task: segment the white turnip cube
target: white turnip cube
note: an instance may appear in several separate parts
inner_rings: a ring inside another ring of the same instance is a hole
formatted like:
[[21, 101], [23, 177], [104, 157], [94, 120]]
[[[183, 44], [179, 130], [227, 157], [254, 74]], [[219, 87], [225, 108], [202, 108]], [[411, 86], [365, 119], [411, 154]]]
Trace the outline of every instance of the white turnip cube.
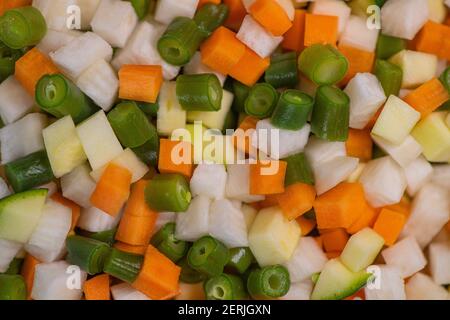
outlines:
[[308, 279], [302, 282], [295, 283], [291, 283], [290, 289], [286, 295], [278, 299], [281, 300], [310, 300], [310, 298], [314, 285], [312, 281]]
[[310, 8], [309, 8], [312, 14], [323, 15], [336, 16], [339, 18], [338, 33], [341, 34], [344, 30], [349, 18], [351, 13], [351, 9], [344, 1], [336, 0], [322, 0], [320, 1], [316, 1], [311, 3]]
[[90, 202], [90, 198], [92, 194], [95, 189], [96, 185], [95, 181], [91, 178], [90, 173], [90, 166], [86, 163], [80, 166], [79, 166], [66, 175], [61, 178], [61, 186], [62, 192], [64, 197], [73, 201], [82, 207], [89, 208], [93, 205]]
[[318, 196], [330, 190], [336, 186], [340, 183], [344, 181], [357, 169], [359, 162], [358, 158], [343, 156], [345, 157], [337, 157], [326, 162], [323, 162], [317, 165], [313, 166], [314, 175], [315, 179], [315, 186]]
[[8, 269], [10, 264], [14, 258], [19, 252], [22, 248], [23, 244], [18, 242], [2, 239], [0, 239], [0, 273], [5, 273]]
[[110, 230], [116, 227], [120, 221], [122, 214], [119, 214], [115, 217], [108, 214], [95, 207], [87, 208], [82, 209], [80, 217], [77, 226], [82, 229], [91, 232], [101, 232]]
[[196, 196], [191, 202], [189, 207], [187, 211], [183, 213], [179, 213], [177, 216], [175, 237], [180, 240], [189, 241], [193, 242], [202, 237], [203, 236], [208, 235], [209, 229], [209, 213], [210, 209], [211, 201], [208, 197], [204, 196]]
[[441, 164], [442, 165], [434, 165], [433, 168], [433, 174], [431, 180], [433, 183], [447, 189], [448, 190], [450, 190], [450, 164], [445, 165]]
[[407, 300], [449, 300], [449, 292], [441, 286], [433, 281], [433, 279], [427, 275], [423, 273], [418, 273], [409, 279], [405, 287], [406, 291]]
[[371, 135], [373, 140], [380, 148], [394, 159], [400, 166], [404, 168], [411, 164], [415, 160], [420, 156], [423, 150], [420, 144], [410, 135], [400, 144], [394, 144], [384, 139], [375, 135]]
[[379, 30], [375, 29], [369, 29], [367, 25], [367, 19], [357, 16], [351, 16], [348, 20], [345, 28], [343, 32], [340, 37], [340, 44], [343, 45], [352, 47], [369, 52], [374, 52], [375, 50], [378, 38]]
[[433, 168], [429, 162], [422, 156], [421, 156], [415, 160], [408, 165], [404, 169], [405, 176], [407, 181], [407, 191], [410, 196], [414, 196], [431, 178], [433, 174]]
[[195, 170], [192, 177], [190, 181], [190, 185], [191, 191], [193, 196], [202, 195], [206, 196], [212, 199], [223, 199], [225, 195], [225, 189], [227, 177], [227, 173], [224, 165], [220, 164], [199, 164]]
[[231, 164], [227, 166], [227, 172], [226, 197], [230, 199], [235, 199], [244, 202], [248, 203], [260, 201], [264, 200], [265, 196], [255, 195], [250, 195], [249, 177], [250, 177], [250, 164]]
[[34, 100], [21, 85], [14, 76], [10, 76], [0, 84], [0, 114], [1, 118], [5, 124], [10, 124], [18, 120], [31, 110], [34, 105]]
[[366, 300], [406, 300], [405, 285], [404, 280], [401, 273], [398, 268], [392, 266], [384, 265], [376, 265], [371, 268], [377, 268], [375, 274], [374, 272], [375, 279], [371, 284], [366, 286], [364, 290]]
[[450, 242], [446, 243], [434, 243], [430, 244], [428, 251], [429, 251], [429, 255], [430, 271], [433, 279], [437, 284], [441, 285], [445, 285], [450, 283]]
[[41, 41], [36, 47], [43, 53], [47, 55], [57, 50], [66, 45], [76, 38], [84, 33], [74, 30], [68, 30], [58, 31], [49, 29], [44, 37]]
[[175, 18], [181, 16], [191, 18], [193, 18], [197, 8], [199, 0], [182, 0], [184, 1], [176, 0], [160, 0], [157, 4], [155, 15], [155, 19], [159, 22], [167, 25], [171, 23]]
[[344, 157], [347, 155], [346, 151], [346, 147], [344, 142], [331, 142], [314, 137], [316, 136], [311, 136], [305, 149], [305, 154], [312, 167], [317, 166], [321, 163], [327, 162], [338, 157]]

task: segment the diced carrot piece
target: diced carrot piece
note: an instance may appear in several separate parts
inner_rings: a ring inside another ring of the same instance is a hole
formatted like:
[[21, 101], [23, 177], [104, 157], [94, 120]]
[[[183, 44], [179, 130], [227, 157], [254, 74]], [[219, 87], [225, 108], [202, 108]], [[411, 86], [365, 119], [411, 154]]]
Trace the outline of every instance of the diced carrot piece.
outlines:
[[325, 252], [326, 255], [329, 260], [337, 258], [340, 256], [342, 251], [332, 251], [330, 252]]
[[253, 18], [258, 22], [268, 31], [275, 36], [281, 36], [287, 32], [292, 26], [292, 23], [289, 18], [285, 11], [276, 1], [272, 0], [256, 0], [250, 7], [249, 11]]
[[5, 11], [16, 8], [21, 7], [27, 6], [31, 5], [32, 1], [33, 0], [1, 0], [0, 3], [0, 16], [4, 14]]
[[448, 232], [450, 233], [450, 220], [446, 225], [445, 227]]
[[328, 232], [322, 235], [323, 243], [326, 252], [332, 252], [337, 251], [341, 252], [344, 249], [347, 242], [349, 238], [349, 236], [345, 230], [343, 229], [337, 229], [331, 232]]
[[302, 183], [297, 183], [286, 187], [286, 188], [284, 193], [277, 195], [278, 204], [286, 218], [290, 220], [294, 220], [312, 209], [314, 201], [316, 197], [316, 191], [314, 187], [310, 185]]
[[373, 229], [380, 235], [385, 239], [385, 245], [392, 246], [397, 240], [406, 222], [406, 218], [404, 214], [391, 210], [385, 208], [381, 210], [381, 211], [376, 221]]
[[306, 47], [310, 46], [314, 44], [330, 44], [334, 46], [336, 45], [338, 34], [338, 17], [336, 16], [320, 15], [306, 13], [305, 24], [304, 46]]
[[236, 65], [233, 66], [229, 73], [230, 76], [244, 84], [248, 86], [252, 86], [259, 80], [266, 70], [270, 65], [270, 58], [262, 58], [255, 53], [254, 51], [247, 47], [245, 53]]
[[185, 150], [191, 150], [191, 159], [192, 157], [192, 147], [191, 143], [182, 141], [174, 141], [167, 139], [160, 139], [160, 150], [158, 164], [158, 168], [161, 173], [175, 173], [180, 174], [184, 176], [189, 179], [192, 175], [193, 171], [193, 163], [192, 159], [187, 163], [177, 163], [174, 154], [184, 159], [184, 155], [177, 152], [179, 150], [184, 153]]
[[378, 119], [381, 114], [382, 110], [383, 112], [384, 104], [383, 106], [379, 108], [375, 115], [371, 118], [369, 122], [364, 129], [364, 130], [368, 130], [371, 131]]
[[258, 202], [258, 210], [271, 207], [276, 206], [278, 205], [278, 201], [277, 194], [270, 194], [272, 195], [267, 195], [264, 200]]
[[159, 65], [123, 65], [119, 72], [119, 98], [123, 99], [140, 101], [150, 103], [156, 103], [163, 81], [162, 67]]
[[323, 239], [321, 235], [319, 236], [314, 237], [314, 239], [322, 250], [323, 248]]
[[51, 196], [51, 199], [71, 209], [72, 211], [72, 220], [71, 229], [69, 230], [73, 231], [75, 228], [79, 219], [81, 210], [80, 206], [78, 205], [74, 202], [70, 200], [65, 198], [58, 191]]
[[437, 56], [442, 59], [450, 60], [450, 26], [444, 24], [440, 24], [432, 21], [428, 21], [423, 27], [417, 35], [413, 41], [414, 46], [416, 51], [418, 51], [433, 54]]
[[450, 26], [450, 14], [448, 14], [445, 21], [444, 22], [445, 25]]
[[421, 113], [422, 118], [426, 117], [450, 99], [450, 96], [448, 91], [443, 85], [439, 79], [435, 78], [423, 84], [408, 94], [403, 100], [416, 110]]
[[110, 295], [110, 278], [108, 274], [101, 274], [90, 279], [85, 282], [83, 287], [86, 300], [111, 300]]
[[354, 294], [344, 299], [347, 300], [365, 300], [365, 293], [364, 289], [361, 289]]
[[220, 4], [221, 2], [221, 0], [199, 0], [198, 5], [198, 9], [204, 6], [205, 4], [209, 3], [216, 4]]
[[158, 213], [154, 211], [146, 204], [145, 197], [145, 189], [149, 181], [145, 180], [140, 180], [134, 184], [128, 201], [125, 209], [124, 214], [128, 215], [150, 217], [156, 221]]
[[170, 299], [179, 293], [179, 279], [181, 268], [175, 264], [168, 258], [151, 245], [149, 245], [146, 252], [143, 265], [137, 278], [132, 285], [135, 288], [145, 294], [150, 298], [154, 300]]
[[246, 153], [246, 155], [250, 153], [252, 147], [252, 143], [251, 139], [252, 137], [252, 133], [256, 130], [256, 126], [259, 119], [251, 116], [247, 116], [238, 127], [233, 136], [233, 143], [236, 149]]
[[142, 255], [144, 255], [147, 249], [148, 245], [132, 245], [119, 241], [118, 241], [114, 243], [113, 247], [117, 249], [125, 252], [137, 254]]
[[246, 46], [236, 38], [236, 34], [230, 30], [224, 27], [220, 27], [201, 45], [201, 52], [202, 62], [210, 68], [223, 74], [228, 75], [236, 64], [242, 59], [246, 51]]
[[16, 78], [30, 95], [33, 97], [35, 96], [35, 88], [37, 84], [42, 77], [46, 75], [57, 74], [61, 72], [58, 69], [50, 59], [41, 52], [35, 47], [29, 51], [23, 56], [15, 62], [15, 76]]
[[369, 130], [359, 130], [350, 128], [349, 133], [348, 139], [346, 142], [346, 147], [347, 155], [349, 156], [358, 158], [362, 161], [368, 161], [372, 159], [372, 154], [373, 142]]
[[250, 164], [250, 195], [262, 195], [279, 194], [284, 192], [285, 190], [284, 184], [287, 165], [285, 161], [273, 161], [267, 161], [267, 163], [263, 163], [259, 161], [255, 164]]
[[244, 19], [247, 14], [247, 12], [243, 4], [242, 0], [223, 0], [223, 3], [227, 5], [229, 9], [229, 14], [227, 19], [224, 24], [226, 27], [236, 31], [238, 31]]
[[375, 53], [358, 49], [353, 47], [342, 45], [338, 45], [338, 49], [347, 59], [349, 63], [349, 67], [346, 75], [339, 85], [342, 86], [346, 85], [357, 73], [363, 73], [372, 71], [375, 59]]
[[407, 218], [408, 218], [411, 212], [411, 203], [405, 197], [403, 198], [402, 198], [400, 202], [396, 204], [392, 205], [386, 206], [384, 208], [395, 211], [401, 213]]
[[90, 200], [93, 206], [115, 217], [120, 211], [130, 195], [130, 188], [132, 176], [131, 172], [127, 169], [111, 162], [106, 168], [97, 185], [96, 188], [92, 194]]
[[292, 27], [288, 30], [284, 36], [284, 39], [281, 45], [283, 49], [288, 50], [299, 52], [303, 50], [304, 48], [305, 23], [306, 15], [306, 10], [296, 10], [294, 19]]
[[375, 222], [377, 218], [380, 210], [372, 207], [367, 203], [365, 208], [362, 212], [361, 216], [348, 228], [345, 230], [350, 234], [354, 234], [367, 227], [372, 227]]
[[362, 184], [358, 183], [342, 183], [315, 199], [314, 208], [319, 229], [342, 228], [348, 228], [359, 218], [366, 208], [366, 201]]
[[304, 217], [301, 216], [296, 219], [296, 220], [300, 227], [302, 236], [307, 236], [316, 226], [316, 221], [312, 219], [308, 219]]
[[21, 270], [21, 274], [24, 278], [27, 290], [27, 294], [28, 299], [30, 299], [31, 293], [33, 286], [35, 271], [36, 264], [37, 265], [41, 263], [41, 262], [33, 256], [27, 253], [24, 260]]

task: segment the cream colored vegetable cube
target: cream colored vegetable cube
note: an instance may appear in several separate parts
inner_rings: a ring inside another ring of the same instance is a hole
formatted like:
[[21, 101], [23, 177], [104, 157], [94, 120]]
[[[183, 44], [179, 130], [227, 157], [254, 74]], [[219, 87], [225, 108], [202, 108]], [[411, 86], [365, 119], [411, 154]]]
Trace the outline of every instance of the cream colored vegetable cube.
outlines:
[[444, 0], [426, 0], [428, 1], [429, 13], [429, 20], [433, 21], [437, 23], [443, 23], [446, 17], [447, 13], [447, 9], [444, 3]]
[[79, 138], [78, 138], [74, 122], [70, 116], [66, 116], [47, 127], [42, 132], [45, 146], [52, 170], [57, 179], [70, 172], [75, 168], [84, 163], [87, 158]]
[[159, 108], [157, 116], [157, 129], [159, 134], [165, 136], [170, 136], [174, 130], [181, 128], [185, 128], [186, 122], [186, 117], [187, 113], [181, 106], [178, 101], [176, 93], [176, 82], [164, 82], [161, 88], [159, 99]]
[[261, 267], [271, 265], [285, 263], [290, 259], [299, 241], [301, 232], [299, 225], [296, 221], [288, 221], [278, 207], [272, 207], [261, 210], [254, 221], [249, 233], [249, 246], [253, 253], [257, 261]]
[[403, 50], [398, 53], [389, 59], [389, 63], [390, 62], [401, 67], [403, 74], [402, 88], [414, 88], [430, 80], [435, 76], [438, 62], [437, 56], [431, 54], [420, 52], [413, 51], [409, 50]]
[[405, 102], [393, 95], [391, 95], [385, 105], [372, 131], [372, 133], [394, 144], [400, 144], [405, 140], [420, 118], [420, 113], [414, 109]]
[[446, 114], [442, 112], [435, 112], [420, 121], [414, 129], [411, 134], [423, 148], [423, 153], [427, 160], [431, 162], [446, 162], [450, 160], [450, 127], [446, 126], [445, 119]]

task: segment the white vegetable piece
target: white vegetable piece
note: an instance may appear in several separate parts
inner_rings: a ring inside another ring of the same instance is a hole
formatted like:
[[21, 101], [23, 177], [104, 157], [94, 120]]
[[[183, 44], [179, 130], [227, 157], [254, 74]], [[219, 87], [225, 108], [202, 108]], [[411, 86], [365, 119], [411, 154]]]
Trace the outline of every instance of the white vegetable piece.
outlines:
[[450, 191], [450, 164], [446, 165], [434, 165], [433, 168], [433, 174], [431, 180], [434, 184], [438, 185]]
[[242, 204], [241, 208], [242, 214], [243, 212], [245, 222], [247, 227], [248, 232], [249, 231], [255, 219], [258, 212], [256, 209], [251, 206], [247, 204]]
[[250, 188], [249, 184], [250, 174], [250, 164], [231, 164], [227, 166], [227, 170], [228, 176], [226, 186], [226, 196], [227, 198], [239, 200], [243, 202], [250, 203], [264, 200], [265, 196], [255, 195], [250, 195]]
[[8, 270], [9, 266], [12, 261], [22, 248], [23, 246], [21, 243], [13, 241], [2, 239], [0, 239], [0, 273], [4, 273]]
[[33, 0], [33, 6], [40, 10], [46, 21], [48, 29], [63, 31], [68, 29], [68, 24], [70, 27], [68, 16], [68, 9], [72, 6], [78, 5], [78, 0], [60, 0], [56, 1], [52, 0]]
[[77, 126], [76, 130], [93, 171], [100, 168], [120, 155], [124, 151], [112, 128], [108, 120], [104, 111], [100, 111], [95, 114]]
[[110, 110], [114, 104], [117, 98], [119, 87], [119, 81], [116, 73], [109, 63], [102, 59], [96, 62], [83, 72], [77, 80], [76, 85], [99, 106], [106, 112]]
[[5, 124], [9, 124], [14, 122], [18, 120], [31, 110], [34, 104], [34, 100], [21, 85], [16, 79], [13, 75], [10, 76], [0, 84], [0, 114], [1, 118]]
[[187, 113], [181, 106], [178, 101], [176, 93], [176, 82], [164, 82], [161, 88], [159, 96], [159, 107], [157, 115], [157, 130], [160, 135], [170, 136], [174, 130], [185, 127], [187, 117]]
[[58, 31], [49, 29], [44, 37], [41, 41], [36, 47], [43, 53], [47, 55], [57, 50], [66, 45], [82, 34], [83, 33], [78, 31], [72, 30], [64, 30]]
[[404, 168], [404, 171], [407, 182], [407, 191], [410, 196], [414, 196], [432, 177], [433, 173], [433, 168], [429, 162], [422, 156], [419, 157], [408, 165], [408, 166]]
[[228, 248], [243, 247], [248, 247], [248, 239], [247, 226], [242, 212], [234, 206], [232, 202], [225, 199], [213, 201], [210, 207], [209, 224], [209, 231], [210, 235], [224, 243]]
[[113, 52], [112, 48], [103, 38], [92, 32], [87, 32], [76, 38], [66, 45], [54, 52], [49, 54], [50, 56], [57, 66], [60, 67], [63, 72], [73, 80], [76, 80], [84, 71], [98, 60], [103, 59], [107, 61], [111, 60]]
[[234, 98], [234, 94], [226, 90], [223, 90], [223, 95], [221, 105], [221, 109], [215, 112], [211, 112], [191, 111], [187, 113], [187, 120], [190, 122], [201, 121], [204, 126], [211, 129], [217, 129], [221, 131], [224, 127], [227, 115], [228, 115], [233, 103]]
[[412, 204], [411, 213], [401, 233], [401, 237], [405, 237], [410, 236], [415, 237], [417, 241], [422, 248], [426, 247], [450, 219], [448, 190], [446, 190], [438, 186], [431, 183], [428, 183], [420, 190], [414, 199]]
[[306, 281], [296, 283], [292, 283], [289, 290], [287, 294], [279, 299], [280, 300], [310, 300], [310, 298], [314, 285], [312, 281], [310, 280], [304, 280]]
[[[399, 66], [403, 70], [402, 88], [414, 88], [434, 78], [436, 73], [438, 60], [437, 56], [426, 53], [407, 50], [402, 50], [389, 59], [389, 62]], [[397, 19], [401, 21], [405, 19]]]
[[131, 300], [135, 301], [146, 300], [152, 300], [146, 296], [146, 295], [135, 289], [129, 284], [127, 283], [120, 283], [122, 284], [118, 284], [111, 287], [111, 293], [114, 300]]
[[244, 19], [239, 31], [237, 34], [237, 38], [245, 44], [262, 58], [265, 58], [269, 57], [283, 40], [283, 36], [274, 36], [267, 31], [257, 22], [248, 14]]
[[384, 265], [376, 265], [377, 269], [378, 272], [374, 273], [375, 279], [372, 285], [366, 286], [364, 290], [366, 300], [406, 300], [405, 285], [403, 278], [398, 268], [392, 266]]
[[201, 56], [200, 52], [196, 52], [192, 58], [189, 63], [184, 66], [183, 69], [184, 74], [190, 75], [197, 74], [203, 74], [207, 73], [211, 74], [212, 73], [216, 75], [222, 85], [223, 86], [227, 77], [227, 76], [220, 73], [214, 70], [213, 70], [204, 64], [203, 64], [201, 60]]
[[191, 202], [189, 207], [187, 211], [183, 213], [179, 213], [177, 216], [175, 237], [180, 240], [189, 241], [195, 241], [203, 236], [208, 235], [209, 221], [209, 213], [211, 201], [208, 197], [204, 196], [199, 196], [194, 198]]
[[92, 30], [108, 42], [113, 47], [123, 48], [137, 25], [138, 21], [138, 18], [131, 2], [116, 0], [101, 0], [101, 1], [91, 22]]
[[400, 144], [394, 144], [382, 138], [375, 135], [371, 135], [373, 140], [380, 148], [394, 159], [400, 166], [404, 168], [408, 166], [420, 156], [422, 152], [422, 148], [420, 144], [410, 135]]
[[[139, 158], [131, 149], [127, 148], [117, 157], [113, 160], [111, 162], [124, 168], [128, 170], [132, 174], [132, 178], [131, 182], [134, 183], [136, 182], [145, 176], [149, 170], [149, 167], [139, 159]], [[99, 181], [103, 173], [107, 166], [106, 165], [90, 173], [91, 177], [97, 182]]]
[[378, 29], [369, 29], [367, 25], [367, 20], [368, 19], [353, 15], [349, 19], [343, 32], [340, 37], [339, 44], [353, 47], [358, 49], [370, 52], [374, 52], [376, 47], [379, 31]]
[[77, 3], [81, 10], [82, 15], [81, 16], [81, 26], [82, 30], [88, 30], [90, 27], [91, 22], [96, 12], [101, 0], [77, 0]]
[[388, 99], [372, 131], [372, 133], [394, 144], [400, 144], [405, 141], [411, 131], [420, 119], [421, 114], [408, 104], [392, 94]]
[[412, 40], [414, 37], [427, 21], [429, 14], [428, 4], [426, 0], [388, 0], [383, 6], [381, 10], [382, 32], [387, 35], [405, 39]]
[[337, 157], [333, 159], [326, 162], [321, 163], [312, 167], [313, 169], [315, 180], [315, 186], [318, 196], [330, 190], [336, 186], [340, 183], [344, 181], [357, 169], [359, 162], [358, 158], [343, 156], [345, 157]]
[[311, 136], [305, 149], [305, 154], [311, 166], [317, 166], [330, 160], [334, 159], [338, 157], [344, 157], [347, 155], [346, 151], [346, 147], [344, 142], [331, 142], [314, 137], [316, 136]]
[[253, 138], [251, 139], [253, 147], [258, 149], [268, 155], [273, 159], [278, 160], [302, 152], [308, 142], [311, 129], [310, 125], [307, 124], [299, 130], [286, 130], [277, 128], [273, 126], [269, 119], [259, 120], [257, 124], [256, 130], [253, 134]]
[[379, 81], [376, 76], [370, 73], [359, 73], [351, 79], [344, 91], [350, 97], [350, 127], [356, 129], [363, 129], [366, 127], [370, 120], [376, 113], [386, 100], [386, 96], [380, 82]]
[[445, 285], [450, 283], [450, 242], [446, 243], [434, 243], [430, 244], [428, 251], [429, 251], [429, 255], [430, 271], [434, 281], [435, 282], [440, 285]]
[[414, 237], [409, 237], [399, 241], [394, 245], [382, 251], [382, 255], [387, 265], [397, 267], [399, 270], [403, 278], [407, 278], [418, 272], [423, 269], [427, 265], [427, 261], [419, 245]]
[[171, 80], [177, 76], [180, 70], [180, 67], [174, 66], [167, 63], [162, 59], [157, 50], [157, 42], [167, 27], [156, 22], [151, 22], [145, 21], [140, 23], [130, 38], [125, 47], [117, 52], [112, 63], [113, 67], [118, 70], [125, 64], [152, 65], [161, 65], [163, 72], [163, 76], [165, 80]]
[[181, 16], [191, 18], [193, 18], [199, 2], [199, 0], [185, 0], [181, 1], [177, 0], [161, 0], [158, 1], [155, 13], [155, 19], [159, 22], [167, 25], [171, 23], [175, 18]]
[[310, 279], [313, 274], [321, 271], [328, 260], [325, 254], [313, 237], [301, 237], [296, 248], [290, 259], [284, 264], [289, 271], [291, 282], [299, 282]]
[[89, 174], [90, 170], [90, 166], [86, 163], [79, 166], [66, 175], [61, 178], [61, 186], [62, 192], [64, 197], [73, 201], [84, 208], [88, 208], [92, 206], [90, 202], [90, 198], [94, 190], [95, 190], [96, 184]]
[[312, 2], [309, 9], [312, 14], [325, 15], [336, 16], [339, 18], [338, 33], [341, 34], [344, 30], [351, 13], [351, 9], [345, 2], [338, 0], [322, 0], [318, 1]]
[[[82, 289], [87, 277], [87, 273], [76, 266], [71, 266], [65, 261], [57, 261], [59, 262], [45, 263], [41, 263], [36, 266], [33, 286], [31, 294], [31, 298], [34, 300], [80, 300], [82, 296]], [[76, 272], [78, 276], [74, 277], [74, 272]], [[73, 286], [68, 285], [68, 283], [73, 283]]]
[[154, 234], [156, 234], [162, 227], [168, 223], [175, 222], [176, 222], [177, 217], [177, 213], [173, 212], [159, 212], [158, 215], [153, 233]]
[[190, 188], [193, 196], [202, 195], [206, 196], [212, 199], [223, 199], [225, 195], [225, 189], [227, 178], [227, 173], [223, 164], [208, 164], [202, 163], [197, 166], [190, 181]]
[[91, 232], [100, 232], [110, 230], [116, 227], [120, 221], [121, 217], [121, 214], [118, 214], [115, 218], [97, 208], [92, 207], [90, 208], [85, 208], [81, 210], [81, 214], [77, 226], [84, 230]]
[[249, 233], [249, 246], [257, 261], [261, 267], [277, 264], [283, 264], [289, 260], [297, 247], [301, 232], [299, 225], [296, 221], [288, 221], [278, 207], [272, 207], [261, 210], [257, 215], [253, 223]]
[[74, 123], [70, 115], [58, 120], [43, 130], [42, 133], [47, 154], [54, 174], [57, 179], [68, 173], [78, 166], [84, 163], [87, 159], [80, 141], [77, 135]]
[[53, 262], [58, 258], [62, 249], [65, 245], [65, 240], [70, 229], [72, 221], [72, 212], [70, 208], [52, 200], [48, 200], [44, 206], [42, 215], [28, 242], [25, 246], [25, 250], [42, 262]]
[[12, 194], [12, 193], [9, 187], [5, 181], [4, 178], [0, 177], [0, 199], [2, 199]]
[[384, 157], [368, 162], [364, 169], [359, 180], [363, 185], [368, 202], [374, 207], [381, 207], [392, 204], [399, 203], [406, 189], [407, 183], [402, 168], [390, 157]]
[[445, 0], [445, 3], [448, 8], [450, 8], [450, 0]]
[[58, 191], [58, 186], [55, 181], [51, 181], [51, 182], [38, 186], [32, 189], [47, 189], [47, 199], [52, 198], [50, 197]]
[[39, 113], [33, 113], [28, 115], [16, 122], [8, 125], [0, 129], [0, 138], [2, 165], [23, 157], [40, 150], [44, 149], [44, 145], [42, 135], [42, 130], [46, 127], [48, 119], [46, 115]]
[[444, 3], [444, 0], [426, 0], [428, 1], [429, 13], [429, 20], [433, 21], [437, 23], [443, 23], [447, 15], [447, 9]]
[[422, 273], [418, 273], [408, 280], [405, 287], [407, 300], [449, 300], [449, 292], [439, 285], [434, 282], [429, 276]]

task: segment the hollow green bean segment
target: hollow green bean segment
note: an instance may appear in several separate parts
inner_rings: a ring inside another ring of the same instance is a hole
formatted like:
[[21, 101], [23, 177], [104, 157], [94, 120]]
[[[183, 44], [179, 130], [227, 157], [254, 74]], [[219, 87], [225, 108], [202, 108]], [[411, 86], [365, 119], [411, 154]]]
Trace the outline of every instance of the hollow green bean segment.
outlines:
[[137, 15], [140, 20], [144, 19], [146, 15], [147, 15], [149, 11], [150, 5], [151, 0], [129, 0], [131, 3]]
[[88, 273], [92, 275], [97, 274], [102, 272], [107, 257], [110, 251], [109, 245], [101, 241], [76, 235], [67, 237], [66, 244], [68, 254], [67, 258], [69, 262], [79, 266]]
[[227, 247], [219, 241], [209, 236], [205, 236], [196, 241], [190, 249], [187, 258], [189, 264], [193, 269], [206, 275], [212, 277], [222, 274], [225, 266], [229, 259], [229, 253]]
[[110, 250], [110, 253], [106, 259], [103, 270], [106, 274], [107, 273], [112, 276], [128, 283], [133, 283], [137, 277], [141, 269], [143, 263], [144, 257], [136, 254], [124, 252], [114, 248]]
[[250, 274], [247, 281], [247, 288], [249, 293], [253, 299], [261, 300], [277, 298], [286, 295], [290, 287], [290, 278], [288, 270], [283, 266], [279, 265], [275, 265], [253, 270]]
[[380, 34], [378, 38], [376, 49], [376, 55], [378, 59], [387, 59], [399, 52], [405, 49], [407, 45], [406, 40], [400, 38], [389, 36], [382, 34]]
[[135, 148], [144, 144], [149, 140], [157, 136], [156, 128], [152, 125], [143, 111], [139, 108], [135, 102], [129, 101], [127, 102], [123, 102], [117, 105], [108, 115], [108, 119], [115, 133], [122, 145], [128, 148]]
[[184, 177], [178, 174], [161, 174], [155, 176], [148, 184], [145, 189], [145, 198], [148, 205], [153, 209], [159, 212], [185, 212], [188, 208], [192, 197], [190, 191], [189, 185]]
[[439, 78], [442, 83], [444, 86], [449, 92], [450, 94], [450, 67], [446, 68]]
[[90, 99], [71, 81], [61, 74], [55, 75], [47, 75], [41, 78], [37, 84], [35, 97], [37, 102], [41, 109], [58, 118], [62, 118], [68, 115], [72, 117], [75, 123], [79, 123], [95, 113], [98, 109]]
[[156, 117], [159, 109], [159, 104], [158, 102], [154, 103], [150, 103], [142, 102], [135, 101], [140, 109], [146, 114], [149, 116], [154, 117]]
[[282, 93], [275, 109], [272, 115], [271, 122], [275, 127], [288, 130], [299, 130], [304, 127], [308, 120], [314, 105], [314, 99], [308, 95], [297, 90], [290, 89], [292, 90], [287, 90]]
[[177, 66], [181, 66], [188, 63], [199, 47], [202, 40], [203, 40], [203, 36], [194, 20], [186, 17], [176, 17], [159, 40], [157, 46], [158, 51], [163, 59], [170, 64]]
[[374, 72], [376, 76], [380, 82], [382, 86], [386, 96], [394, 95], [398, 95], [400, 91], [403, 77], [403, 72], [400, 67], [389, 62], [384, 60], [376, 60]]
[[343, 79], [347, 72], [349, 65], [347, 60], [337, 49], [330, 45], [314, 44], [303, 51], [299, 56], [298, 67], [301, 72], [307, 76], [310, 80], [319, 85], [329, 85], [337, 83]]
[[103, 242], [111, 246], [114, 244], [115, 240], [115, 236], [117, 229], [115, 228], [113, 229], [95, 233], [90, 236], [90, 238]]
[[21, 267], [23, 263], [23, 259], [19, 258], [14, 258], [11, 262], [5, 274], [14, 275], [19, 274], [21, 270]]
[[181, 282], [190, 284], [203, 282], [203, 281], [207, 279], [206, 275], [193, 269], [189, 264], [186, 257], [185, 257], [177, 264], [181, 267], [180, 280]]
[[298, 84], [298, 77], [297, 56], [295, 52], [290, 52], [283, 54], [277, 55], [272, 58], [270, 67], [266, 70], [265, 77], [265, 81], [273, 86], [273, 87], [278, 88], [289, 87], [287, 88], [293, 87]]
[[27, 291], [25, 281], [23, 277], [19, 275], [0, 274], [0, 300], [26, 300], [27, 296]]
[[194, 20], [197, 24], [198, 28], [205, 39], [211, 35], [214, 31], [224, 23], [228, 16], [229, 12], [228, 6], [224, 4], [219, 4], [207, 3], [200, 8], [194, 16]]
[[0, 40], [3, 42], [9, 47], [13, 49], [18, 49], [38, 44], [45, 35], [47, 31], [47, 26], [43, 16], [39, 10], [31, 6], [22, 7], [8, 10], [0, 17]]
[[269, 84], [265, 83], [259, 83], [254, 86], [251, 89], [245, 103], [245, 112], [249, 115], [254, 116], [261, 119], [266, 118], [271, 116], [274, 109], [277, 103], [278, 99], [278, 94], [274, 87]]
[[288, 157], [282, 160], [287, 161], [287, 167], [286, 171], [285, 184], [286, 187], [293, 184], [298, 183], [303, 183], [311, 185], [314, 185], [314, 179], [312, 170], [310, 165], [304, 153], [299, 153]]
[[197, 74], [195, 75], [181, 75], [177, 78], [176, 85], [176, 92], [178, 101], [183, 108], [188, 111], [200, 111], [209, 112], [220, 111], [223, 94], [223, 90], [219, 80], [215, 74]]
[[232, 84], [232, 88], [234, 95], [233, 107], [234, 111], [238, 112], [239, 113], [244, 113], [245, 111], [245, 103], [248, 97], [251, 88], [247, 86], [236, 80], [233, 80]]
[[9, 163], [5, 165], [5, 173], [8, 179], [8, 180], [15, 192], [22, 192], [47, 183], [55, 179], [52, 169], [45, 150], [41, 150]]
[[175, 229], [176, 227], [175, 223], [168, 223], [161, 228], [152, 238], [150, 243], [155, 247], [162, 253], [174, 262], [176, 262], [183, 258], [186, 254], [189, 248], [188, 243], [184, 241], [179, 240], [175, 238]]
[[155, 137], [148, 140], [147, 142], [140, 146], [135, 148], [131, 148], [134, 153], [138, 156], [141, 161], [145, 163], [154, 167], [156, 167], [158, 163], [159, 145], [159, 137], [156, 135]]
[[229, 250], [230, 257], [226, 267], [227, 270], [230, 270], [239, 274], [244, 274], [253, 262], [254, 261], [254, 257], [249, 247], [242, 247], [240, 248], [233, 248]]
[[247, 297], [244, 284], [241, 278], [237, 276], [228, 274], [221, 274], [221, 275], [213, 277], [209, 279], [205, 282], [204, 287], [205, 295], [207, 300], [241, 300]]
[[343, 91], [336, 87], [326, 85], [318, 88], [316, 95], [316, 99], [313, 111], [311, 126], [311, 131], [319, 138], [330, 141], [345, 141], [348, 139], [350, 106], [350, 99]]

